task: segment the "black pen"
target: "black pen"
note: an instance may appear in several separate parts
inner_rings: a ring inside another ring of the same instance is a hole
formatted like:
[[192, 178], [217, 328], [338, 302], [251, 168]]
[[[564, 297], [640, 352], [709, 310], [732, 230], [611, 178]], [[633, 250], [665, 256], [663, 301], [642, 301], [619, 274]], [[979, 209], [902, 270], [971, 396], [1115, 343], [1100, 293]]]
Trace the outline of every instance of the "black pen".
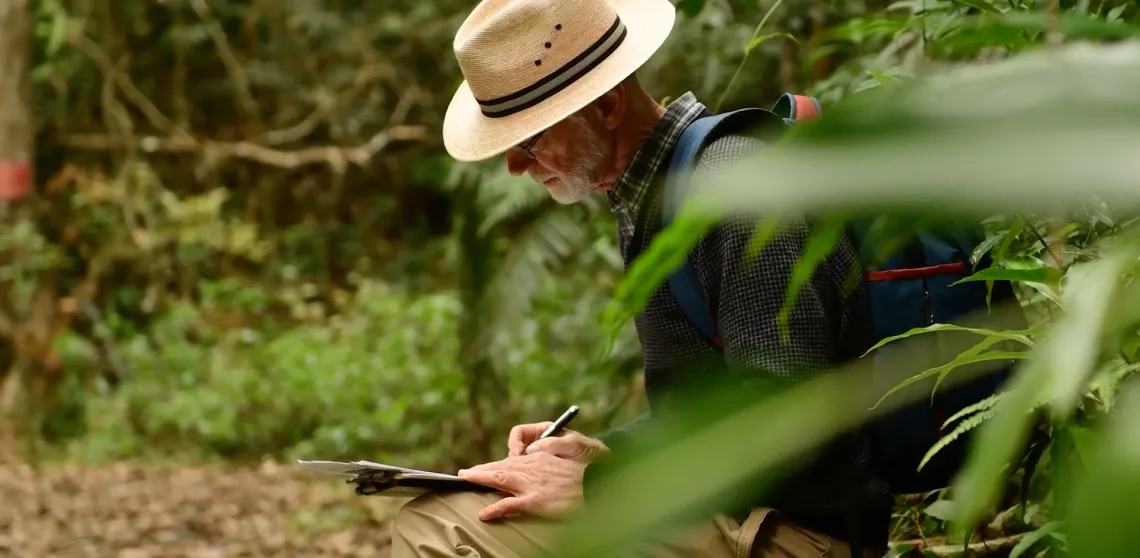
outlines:
[[[559, 418], [538, 437], [539, 440], [553, 436], [557, 434], [577, 415], [579, 408], [577, 405], [571, 405]], [[525, 447], [520, 455], [526, 455]]]
[[575, 405], [571, 405], [547, 430], [542, 433], [538, 439], [543, 439], [558, 434], [577, 414], [579, 410], [579, 407]]

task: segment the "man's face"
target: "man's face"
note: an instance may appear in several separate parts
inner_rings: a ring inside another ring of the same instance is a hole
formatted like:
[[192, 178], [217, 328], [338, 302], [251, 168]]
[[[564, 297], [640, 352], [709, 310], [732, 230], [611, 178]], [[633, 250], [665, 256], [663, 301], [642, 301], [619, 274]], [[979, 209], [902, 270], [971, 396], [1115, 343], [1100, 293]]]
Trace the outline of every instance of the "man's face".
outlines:
[[575, 114], [549, 127], [529, 149], [535, 158], [530, 158], [522, 149], [513, 149], [507, 152], [507, 166], [514, 176], [527, 172], [537, 182], [545, 187], [556, 202], [567, 204], [578, 202], [598, 187], [605, 170], [605, 164], [613, 145], [599, 132], [601, 128], [592, 124], [586, 116]]

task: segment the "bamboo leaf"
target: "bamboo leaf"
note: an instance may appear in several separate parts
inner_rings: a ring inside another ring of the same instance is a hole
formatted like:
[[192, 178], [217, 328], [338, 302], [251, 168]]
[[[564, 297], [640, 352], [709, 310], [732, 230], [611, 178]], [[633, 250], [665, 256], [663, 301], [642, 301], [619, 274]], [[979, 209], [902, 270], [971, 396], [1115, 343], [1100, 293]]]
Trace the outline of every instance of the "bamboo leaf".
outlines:
[[940, 499], [932, 503], [923, 510], [923, 513], [931, 517], [944, 521], [948, 520], [953, 516], [954, 502], [951, 500]]
[[974, 8], [986, 13], [997, 14], [1002, 13], [999, 9], [984, 0], [953, 0], [954, 2], [965, 6]]
[[832, 215], [820, 219], [807, 241], [802, 253], [792, 270], [783, 305], [778, 313], [777, 318], [781, 337], [786, 341], [790, 333], [788, 329], [788, 320], [800, 290], [811, 278], [819, 264], [831, 254], [844, 232], [847, 221], [847, 215]]
[[882, 403], [886, 398], [912, 384], [934, 376], [943, 376], [956, 368], [972, 364], [1001, 360], [1019, 360], [1028, 358], [1029, 353], [1025, 352], [992, 351], [979, 354], [979, 352], [1000, 341], [1000, 338], [987, 338], [970, 349], [960, 354], [953, 360], [947, 364], [932, 368], [908, 378], [886, 392], [880, 399], [876, 406]]
[[777, 215], [771, 215], [763, 218], [757, 226], [746, 249], [746, 262], [751, 262], [762, 252], [764, 248], [771, 240], [779, 229], [782, 219]]
[[1015, 341], [1031, 347], [1035, 344], [1027, 335], [1035, 333], [1041, 328], [1034, 328], [1018, 331], [996, 331], [992, 329], [969, 327], [946, 323], [937, 323], [929, 326], [914, 328], [901, 334], [885, 338], [874, 345], [863, 354], [864, 357], [876, 350], [888, 344], [922, 334], [950, 331], [967, 332], [991, 338], [1000, 338], [997, 340], [1004, 340]]
[[[791, 215], [849, 209], [864, 212], [925, 211], [934, 206], [946, 214], [982, 215], [1054, 210], [1096, 194], [1125, 213], [1140, 206], [1133, 189], [1139, 172], [1132, 157], [1140, 147], [1140, 100], [1130, 94], [1140, 88], [1140, 44], [1114, 47], [1072, 47], [1051, 53], [1047, 60], [1038, 53], [1022, 55], [1011, 61], [964, 70], [953, 79], [914, 82], [848, 97], [833, 107], [830, 116], [801, 131], [794, 142], [770, 146], [725, 169], [710, 173], [691, 201], [699, 206], [742, 213]], [[1084, 87], [1099, 91], [1097, 97], [1074, 93]], [[757, 174], [766, 177], [761, 185], [754, 181]], [[998, 86], [1009, 95], [993, 95]]]
[[604, 312], [603, 322], [610, 333], [610, 338], [617, 334], [625, 322], [643, 306], [656, 289], [666, 282], [669, 274], [681, 266], [694, 246], [714, 227], [719, 217], [714, 213], [690, 210], [687, 203], [681, 210], [670, 226], [664, 228], [655, 238], [648, 248], [633, 261], [626, 275], [615, 290], [615, 296]]
[[1017, 558], [1026, 552], [1036, 543], [1058, 530], [1063, 524], [1063, 522], [1054, 520], [1047, 523], [1019, 540], [1010, 552], [1009, 558]]
[[980, 281], [1000, 281], [1033, 282], [1042, 283], [1051, 279], [1050, 268], [1042, 267], [1034, 269], [1013, 269], [1001, 267], [989, 267], [953, 283], [951, 286], [957, 285], [962, 283]]
[[888, 85], [900, 83], [903, 81], [901, 79], [895, 76], [883, 73], [868, 70], [867, 73], [874, 78], [880, 83], [884, 85]]
[[1024, 218], [1019, 216], [1010, 226], [1003, 239], [993, 258], [996, 263], [1004, 261], [1008, 255], [1010, 246], [1022, 232], [1026, 224]]
[[1075, 556], [1116, 557], [1140, 556], [1140, 539], [1135, 528], [1136, 518], [1140, 516], [1140, 445], [1140, 438], [1136, 434], [1140, 426], [1140, 384], [1133, 383], [1121, 396], [1121, 403], [1116, 412], [1108, 416], [1086, 453], [1087, 474], [1073, 474], [1070, 509], [1063, 518], [1067, 524], [1070, 555]]
[[798, 44], [799, 42], [792, 34], [784, 32], [774, 32], [754, 38], [744, 49], [744, 54], [750, 54], [753, 49], [767, 41], [775, 37], [785, 37]]
[[705, 0], [680, 0], [677, 4], [677, 8], [688, 17], [696, 17], [702, 12], [705, 6]]

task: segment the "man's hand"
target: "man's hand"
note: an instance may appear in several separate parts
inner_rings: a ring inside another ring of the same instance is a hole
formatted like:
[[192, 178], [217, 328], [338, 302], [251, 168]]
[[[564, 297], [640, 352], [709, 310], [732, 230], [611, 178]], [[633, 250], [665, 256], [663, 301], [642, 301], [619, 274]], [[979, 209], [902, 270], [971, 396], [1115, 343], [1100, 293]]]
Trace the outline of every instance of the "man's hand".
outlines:
[[539, 452], [521, 456], [509, 457], [500, 461], [484, 464], [458, 471], [458, 475], [465, 480], [498, 489], [512, 495], [487, 506], [480, 512], [479, 519], [485, 521], [516, 514], [528, 514], [551, 518], [561, 517], [579, 507], [583, 499], [582, 493], [583, 475], [587, 463], [558, 457], [551, 453]]
[[510, 457], [516, 457], [524, 454], [549, 453], [559, 457], [583, 463], [589, 463], [606, 454], [610, 450], [599, 440], [587, 437], [573, 430], [565, 429], [557, 435], [539, 440], [541, 433], [551, 426], [553, 422], [545, 422], [520, 425], [513, 427], [509, 435], [508, 446]]

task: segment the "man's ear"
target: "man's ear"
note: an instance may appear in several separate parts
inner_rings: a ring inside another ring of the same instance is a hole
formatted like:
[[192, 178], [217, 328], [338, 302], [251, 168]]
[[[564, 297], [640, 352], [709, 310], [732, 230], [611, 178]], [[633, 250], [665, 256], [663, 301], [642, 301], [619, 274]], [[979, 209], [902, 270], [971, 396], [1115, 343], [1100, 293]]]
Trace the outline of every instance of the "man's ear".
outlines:
[[594, 101], [594, 109], [601, 125], [607, 130], [613, 130], [617, 128], [624, 118], [627, 108], [627, 92], [624, 84], [619, 84]]

